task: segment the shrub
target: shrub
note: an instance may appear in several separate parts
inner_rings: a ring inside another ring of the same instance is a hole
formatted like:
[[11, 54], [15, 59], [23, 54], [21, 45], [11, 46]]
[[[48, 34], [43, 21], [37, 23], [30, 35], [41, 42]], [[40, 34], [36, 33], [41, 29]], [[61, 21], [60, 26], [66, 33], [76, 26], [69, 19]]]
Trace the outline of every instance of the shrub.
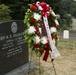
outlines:
[[0, 19], [1, 21], [10, 20], [11, 19], [10, 12], [11, 14], [11, 10], [8, 8], [10, 7], [3, 4], [0, 4]]

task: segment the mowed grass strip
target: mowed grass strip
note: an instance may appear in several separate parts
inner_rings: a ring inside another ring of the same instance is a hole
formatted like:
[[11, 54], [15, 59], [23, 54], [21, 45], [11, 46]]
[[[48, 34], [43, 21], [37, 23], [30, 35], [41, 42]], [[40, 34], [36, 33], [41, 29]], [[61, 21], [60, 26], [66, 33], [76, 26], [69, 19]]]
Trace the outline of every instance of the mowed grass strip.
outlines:
[[70, 49], [71, 50], [76, 49], [76, 40], [74, 39], [60, 39], [58, 43], [58, 46], [57, 47], [64, 49]]

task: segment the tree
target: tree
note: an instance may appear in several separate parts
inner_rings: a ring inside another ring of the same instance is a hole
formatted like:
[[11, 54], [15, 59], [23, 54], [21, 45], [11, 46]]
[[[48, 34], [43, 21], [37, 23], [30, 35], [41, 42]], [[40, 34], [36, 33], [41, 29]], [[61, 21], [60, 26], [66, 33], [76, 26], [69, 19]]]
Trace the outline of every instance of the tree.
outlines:
[[4, 4], [10, 7], [11, 11], [12, 11], [10, 15], [11, 15], [12, 19], [17, 20], [23, 20], [24, 18], [25, 13], [27, 9], [27, 4], [28, 4], [30, 0], [0, 0], [0, 4]]
[[2, 21], [6, 20], [10, 20], [11, 18], [10, 14], [11, 12], [11, 11], [8, 6], [6, 6], [3, 4], [1, 4], [0, 7], [0, 20]]
[[73, 15], [75, 18], [76, 16], [76, 2], [74, 2], [70, 5], [69, 12], [69, 13]]

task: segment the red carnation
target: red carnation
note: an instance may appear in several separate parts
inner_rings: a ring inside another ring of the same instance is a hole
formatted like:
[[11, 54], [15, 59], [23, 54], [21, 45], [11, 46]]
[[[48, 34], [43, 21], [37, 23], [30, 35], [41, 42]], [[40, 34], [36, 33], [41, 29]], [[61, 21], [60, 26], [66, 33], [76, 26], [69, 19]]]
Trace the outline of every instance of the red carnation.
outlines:
[[30, 18], [30, 23], [34, 24], [36, 21], [33, 17], [31, 20]]
[[49, 42], [48, 42], [44, 45], [47, 46], [49, 45]]
[[51, 26], [55, 26], [57, 25], [53, 22], [52, 21]]
[[56, 41], [58, 38], [58, 36], [55, 36]]
[[40, 37], [41, 37], [41, 34], [36, 34]]
[[37, 9], [33, 4], [30, 8], [31, 11], [35, 11]]
[[42, 53], [45, 51], [42, 49], [38, 50]]
[[54, 16], [50, 15], [49, 18], [52, 19], [53, 17]]
[[34, 44], [35, 49], [36, 48], [39, 48], [39, 44]]
[[52, 39], [54, 39], [56, 37], [53, 35], [51, 35]]
[[37, 7], [38, 6], [34, 3], [33, 2], [33, 6]]
[[35, 31], [39, 31], [39, 27], [38, 26], [34, 26], [34, 28], [37, 30]]

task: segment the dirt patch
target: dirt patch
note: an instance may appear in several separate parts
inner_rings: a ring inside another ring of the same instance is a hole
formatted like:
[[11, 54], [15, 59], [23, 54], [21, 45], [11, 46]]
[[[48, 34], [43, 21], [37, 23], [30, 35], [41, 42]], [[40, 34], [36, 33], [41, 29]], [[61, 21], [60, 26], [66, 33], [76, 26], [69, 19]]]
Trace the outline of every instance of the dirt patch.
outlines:
[[[61, 56], [60, 56], [56, 58], [55, 58], [54, 62], [54, 66], [53, 68], [53, 65], [51, 61], [51, 57], [49, 56], [48, 60], [46, 61], [48, 62], [46, 62], [41, 59], [43, 59], [43, 55], [41, 58], [40, 56], [40, 71], [39, 69], [39, 58], [34, 52], [32, 58], [30, 59], [36, 62], [36, 68], [32, 71], [31, 71], [29, 75], [68, 75], [76, 75], [76, 40], [69, 40], [71, 39], [68, 40], [60, 39], [59, 43], [57, 47], [58, 51], [59, 51]], [[54, 70], [54, 68], [55, 66], [55, 69], [55, 70]], [[55, 73], [55, 72], [56, 69], [56, 74]], [[38, 73], [40, 72], [41, 74]]]

